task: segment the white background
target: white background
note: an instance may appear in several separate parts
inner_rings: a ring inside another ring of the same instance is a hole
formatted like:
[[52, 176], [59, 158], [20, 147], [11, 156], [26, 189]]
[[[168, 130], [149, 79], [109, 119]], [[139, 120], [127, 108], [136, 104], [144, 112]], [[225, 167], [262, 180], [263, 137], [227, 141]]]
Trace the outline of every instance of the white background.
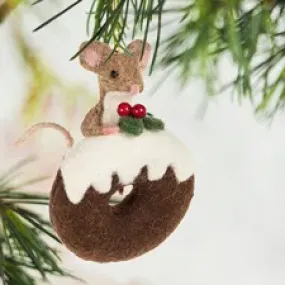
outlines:
[[[230, 92], [209, 101], [205, 115], [201, 118], [197, 116], [197, 110], [205, 101], [205, 92], [200, 82], [193, 82], [179, 94], [174, 78], [167, 79], [156, 95], [152, 97], [149, 92], [157, 77], [146, 79], [147, 91], [137, 99], [146, 104], [151, 111], [165, 120], [169, 128], [190, 147], [196, 159], [196, 191], [189, 212], [174, 234], [158, 248], [140, 258], [125, 263], [99, 264], [82, 261], [63, 249], [63, 265], [92, 285], [131, 285], [144, 284], [166, 285], [179, 284], [204, 285], [285, 285], [285, 119], [284, 115], [277, 116], [271, 126], [254, 118], [250, 105], [245, 102], [240, 106], [232, 102]], [[82, 70], [77, 61], [70, 62], [69, 58], [85, 38], [85, 13], [90, 4], [85, 0], [85, 4], [62, 17], [58, 22], [60, 26], [53, 24], [33, 35], [30, 30], [41, 22], [32, 15], [27, 15], [25, 20], [27, 33], [34, 44], [63, 77], [71, 81], [85, 83], [97, 93], [96, 77]], [[18, 59], [13, 50], [13, 44], [9, 37], [8, 24], [0, 26], [0, 92], [1, 120], [12, 119], [19, 110], [23, 94], [23, 79], [16, 66]], [[233, 71], [231, 62], [225, 62], [221, 68], [221, 78], [226, 79]], [[55, 279], [53, 284], [70, 285], [80, 284], [78, 282], [62, 279]], [[49, 16], [45, 11], [47, 5], [43, 4], [36, 10], [42, 12], [45, 19]], [[48, 9], [50, 16], [60, 8]]]

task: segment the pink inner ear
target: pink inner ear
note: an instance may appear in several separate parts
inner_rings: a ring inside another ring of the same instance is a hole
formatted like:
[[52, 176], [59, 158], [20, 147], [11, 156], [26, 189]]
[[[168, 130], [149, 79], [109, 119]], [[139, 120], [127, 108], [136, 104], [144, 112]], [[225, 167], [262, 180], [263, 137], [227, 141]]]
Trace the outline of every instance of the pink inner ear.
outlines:
[[88, 49], [87, 47], [87, 49], [84, 53], [83, 58], [84, 56], [84, 60], [89, 67], [94, 68], [99, 66], [101, 62], [101, 56], [92, 49]]
[[129, 44], [128, 47], [130, 51], [134, 53], [137, 58], [138, 58], [140, 62], [139, 63], [141, 69], [145, 69], [148, 63], [151, 53], [151, 47], [149, 43], [146, 43], [146, 44], [142, 58], [141, 57], [141, 50], [143, 45], [143, 41], [141, 40], [135, 40]]

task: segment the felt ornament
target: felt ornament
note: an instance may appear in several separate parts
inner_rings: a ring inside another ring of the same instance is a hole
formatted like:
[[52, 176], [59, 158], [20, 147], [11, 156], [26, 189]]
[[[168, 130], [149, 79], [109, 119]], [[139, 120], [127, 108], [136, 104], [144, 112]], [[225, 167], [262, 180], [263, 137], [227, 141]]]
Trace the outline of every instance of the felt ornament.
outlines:
[[155, 131], [164, 130], [164, 124], [160, 119], [154, 118], [152, 114], [148, 113], [145, 107], [141, 104], [137, 104], [132, 107], [129, 103], [123, 102], [118, 105], [117, 112], [121, 117], [119, 121], [119, 127], [121, 131], [131, 135], [135, 135], [136, 136], [142, 134], [144, 128], [148, 130]]
[[[194, 192], [194, 180], [193, 159], [188, 149], [182, 142], [166, 129], [163, 122], [147, 112], [146, 107], [140, 104], [131, 105], [131, 99], [137, 94], [143, 91], [142, 73], [150, 56], [150, 47], [148, 43], [142, 56], [143, 41], [135, 40], [129, 46], [130, 53], [115, 53], [108, 59], [112, 50], [107, 44], [97, 42], [91, 43], [80, 55], [80, 63], [85, 69], [99, 74], [100, 100], [86, 115], [81, 125], [81, 130], [84, 138], [75, 145], [69, 131], [55, 123], [39, 123], [30, 128], [20, 140], [20, 142], [40, 128], [52, 128], [61, 132], [67, 140], [69, 148], [57, 172], [51, 191], [49, 212], [54, 229], [66, 247], [82, 259], [99, 262], [113, 262], [129, 260], [146, 253], [161, 244], [177, 227], [187, 211]], [[123, 198], [117, 203], [111, 206], [110, 201], [116, 193]], [[127, 188], [131, 192], [127, 195], [123, 195]]]
[[159, 119], [155, 118], [151, 116], [150, 116], [143, 118], [143, 124], [145, 129], [154, 131], [159, 130], [163, 130], [164, 128], [164, 123]]
[[125, 118], [121, 118], [119, 122], [119, 127], [121, 131], [126, 133], [129, 134], [137, 136], [143, 133], [143, 128], [144, 128], [142, 119], [137, 119], [133, 117], [123, 117]]

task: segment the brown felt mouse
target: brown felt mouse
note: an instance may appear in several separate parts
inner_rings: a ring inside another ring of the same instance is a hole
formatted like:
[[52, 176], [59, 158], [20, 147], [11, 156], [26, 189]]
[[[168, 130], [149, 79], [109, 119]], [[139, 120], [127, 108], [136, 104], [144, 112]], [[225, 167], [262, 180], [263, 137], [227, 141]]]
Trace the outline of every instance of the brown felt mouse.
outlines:
[[[86, 47], [81, 53], [79, 59], [82, 66], [86, 69], [98, 75], [100, 94], [99, 102], [86, 114], [81, 126], [81, 131], [84, 137], [113, 134], [119, 132], [118, 122], [119, 118], [117, 111], [117, 107], [120, 102], [130, 102], [134, 96], [143, 91], [144, 87], [143, 78], [143, 72], [147, 65], [151, 52], [151, 47], [149, 43], [145, 43], [144, 52], [142, 55], [143, 45], [143, 40], [135, 40], [127, 46], [127, 52], [116, 52], [112, 54], [112, 50], [110, 46], [105, 43], [95, 41]], [[38, 130], [44, 128], [51, 128], [61, 132], [66, 138], [68, 146], [71, 147], [74, 142], [70, 132], [63, 127], [56, 123], [50, 122], [41, 122], [30, 127], [20, 139], [17, 143], [21, 143]], [[83, 42], [80, 48], [87, 44]]]
[[[119, 117], [117, 113], [117, 107], [120, 102], [130, 102], [134, 96], [143, 91], [144, 87], [142, 73], [147, 64], [151, 50], [150, 44], [146, 44], [143, 55], [142, 56], [143, 42], [140, 40], [136, 40], [128, 45], [128, 49], [132, 55], [121, 53], [114, 53], [109, 60], [108, 58], [112, 50], [107, 44], [95, 42], [87, 47], [80, 55], [80, 62], [83, 67], [89, 71], [97, 73], [99, 78], [100, 94], [100, 99], [98, 104], [89, 111], [82, 123], [81, 130], [85, 137], [101, 134], [106, 134], [115, 133], [119, 131], [118, 125]], [[82, 46], [86, 44], [84, 42]]]

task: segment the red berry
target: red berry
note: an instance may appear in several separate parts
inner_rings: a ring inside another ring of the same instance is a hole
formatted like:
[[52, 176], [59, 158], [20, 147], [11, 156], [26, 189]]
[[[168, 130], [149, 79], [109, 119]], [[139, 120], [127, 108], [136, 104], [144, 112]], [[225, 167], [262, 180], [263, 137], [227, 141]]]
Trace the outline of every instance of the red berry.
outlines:
[[122, 102], [124, 103], [120, 103], [118, 106], [117, 111], [120, 116], [127, 116], [131, 114], [132, 108], [130, 104], [126, 102]]
[[137, 104], [133, 106], [132, 111], [132, 115], [136, 118], [142, 118], [146, 116], [146, 108], [141, 104]]

